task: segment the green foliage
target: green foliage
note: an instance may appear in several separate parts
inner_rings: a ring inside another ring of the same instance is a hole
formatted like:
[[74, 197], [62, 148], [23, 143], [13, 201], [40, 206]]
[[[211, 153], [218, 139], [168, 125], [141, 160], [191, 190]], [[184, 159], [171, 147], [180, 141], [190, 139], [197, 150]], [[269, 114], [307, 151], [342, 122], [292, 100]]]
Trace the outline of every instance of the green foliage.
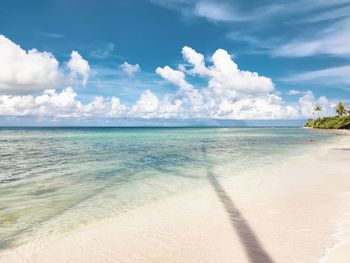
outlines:
[[311, 119], [309, 119], [305, 125], [305, 127], [317, 128], [324, 129], [350, 129], [350, 116], [338, 116], [334, 117], [329, 117], [319, 118], [315, 120]]
[[339, 116], [343, 116], [347, 114], [348, 112], [348, 110], [347, 110], [342, 102], [339, 102], [336, 108], [336, 111]]
[[303, 126], [306, 127], [313, 127], [314, 125], [314, 120], [312, 119], [308, 119], [307, 123]]

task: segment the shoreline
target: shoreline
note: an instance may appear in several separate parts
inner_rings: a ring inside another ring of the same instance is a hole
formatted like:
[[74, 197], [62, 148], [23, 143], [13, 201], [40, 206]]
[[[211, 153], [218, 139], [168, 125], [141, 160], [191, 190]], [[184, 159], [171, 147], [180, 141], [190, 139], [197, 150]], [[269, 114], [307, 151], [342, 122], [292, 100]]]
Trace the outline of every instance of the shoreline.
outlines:
[[334, 133], [342, 135], [350, 135], [350, 130], [348, 129], [329, 129], [321, 128], [307, 127], [303, 126], [302, 128], [311, 130], [324, 131], [334, 132]]
[[350, 244], [350, 213], [348, 213], [343, 220], [337, 223], [335, 230], [332, 234], [333, 239], [335, 240], [332, 246], [327, 248], [323, 256], [319, 259], [317, 263], [331, 263], [335, 262], [344, 263], [348, 262], [349, 258]]
[[288, 263], [295, 262], [348, 262], [346, 261], [321, 261], [326, 257], [333, 256], [339, 242], [332, 235], [336, 226], [350, 210], [349, 197], [347, 193], [350, 186], [350, 179], [347, 175], [347, 164], [350, 158], [345, 149], [350, 149], [350, 137], [344, 136], [339, 142], [316, 146], [312, 151], [304, 156], [293, 157], [280, 163], [258, 169], [252, 173], [242, 174], [220, 181], [220, 167], [207, 167], [208, 185], [202, 189], [198, 189], [151, 204], [115, 218], [110, 218], [52, 240], [36, 241], [11, 249], [0, 251], [0, 262], [161, 262], [258, 262], [263, 259], [265, 263], [280, 262]]

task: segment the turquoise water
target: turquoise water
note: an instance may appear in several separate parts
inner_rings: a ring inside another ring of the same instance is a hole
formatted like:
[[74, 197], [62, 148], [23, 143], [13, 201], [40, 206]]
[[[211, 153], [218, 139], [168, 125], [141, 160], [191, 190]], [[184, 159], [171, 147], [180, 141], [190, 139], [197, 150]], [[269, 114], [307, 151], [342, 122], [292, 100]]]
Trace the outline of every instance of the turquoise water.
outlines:
[[[101, 219], [127, 212], [135, 208], [180, 192], [189, 190], [207, 184], [206, 171], [208, 165], [221, 167], [219, 177], [234, 176], [247, 169], [253, 169], [265, 164], [269, 164], [293, 155], [302, 154], [307, 148], [331, 138], [333, 134], [296, 128], [0, 128], [0, 249], [12, 247], [34, 239], [55, 236]], [[317, 142], [310, 143], [311, 138]]]

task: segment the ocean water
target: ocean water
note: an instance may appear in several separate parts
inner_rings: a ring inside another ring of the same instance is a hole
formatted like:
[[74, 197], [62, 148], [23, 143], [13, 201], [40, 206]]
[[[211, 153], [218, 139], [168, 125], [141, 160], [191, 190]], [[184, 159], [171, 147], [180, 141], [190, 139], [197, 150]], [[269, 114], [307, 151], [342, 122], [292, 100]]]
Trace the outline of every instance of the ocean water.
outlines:
[[127, 212], [160, 199], [207, 184], [206, 170], [208, 165], [218, 167], [221, 173], [216, 176], [223, 178], [239, 174], [243, 171], [274, 163], [289, 157], [301, 154], [318, 144], [335, 137], [331, 133], [308, 130], [300, 128], [0, 128], [0, 250], [16, 246], [32, 240], [53, 237], [99, 220]]

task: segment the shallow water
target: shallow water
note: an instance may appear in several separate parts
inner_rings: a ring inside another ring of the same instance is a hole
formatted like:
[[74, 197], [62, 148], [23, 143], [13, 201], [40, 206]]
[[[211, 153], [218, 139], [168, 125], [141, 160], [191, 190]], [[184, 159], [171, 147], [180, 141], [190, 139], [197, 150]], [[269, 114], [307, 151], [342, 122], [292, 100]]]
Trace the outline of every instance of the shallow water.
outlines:
[[[284, 159], [289, 156], [298, 155], [317, 144], [334, 137], [332, 133], [307, 130], [300, 128], [0, 128], [0, 249], [15, 246], [34, 239], [52, 237], [104, 218], [117, 215], [174, 194], [207, 184], [205, 168], [208, 162], [214, 166], [220, 166], [221, 177], [234, 176], [248, 169], [252, 169]], [[207, 154], [204, 159], [202, 150], [204, 146]]]

